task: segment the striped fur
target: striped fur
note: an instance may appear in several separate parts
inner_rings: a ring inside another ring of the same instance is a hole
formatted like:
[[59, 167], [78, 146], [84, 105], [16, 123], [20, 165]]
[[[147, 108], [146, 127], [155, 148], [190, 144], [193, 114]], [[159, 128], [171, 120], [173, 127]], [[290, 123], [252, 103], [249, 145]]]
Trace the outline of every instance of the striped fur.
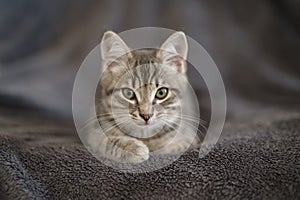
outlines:
[[[116, 35], [116, 34], [108, 32], [103, 35], [103, 40], [112, 40], [106, 44], [102, 43], [102, 59], [104, 64], [103, 68], [102, 77], [97, 88], [95, 100], [97, 120], [105, 134], [98, 134], [99, 130], [95, 129], [90, 130], [88, 142], [91, 149], [97, 154], [118, 162], [138, 163], [149, 159], [149, 152], [172, 153], [178, 153], [186, 150], [194, 140], [194, 135], [188, 132], [194, 125], [195, 120], [185, 121], [181, 118], [183, 105], [191, 104], [184, 97], [187, 86], [186, 67], [185, 60], [187, 52], [187, 43], [180, 44], [184, 47], [176, 53], [163, 49], [164, 45], [170, 47], [176, 35], [185, 41], [185, 36], [180, 32], [173, 34], [169, 39], [171, 44], [166, 41], [163, 45], [160, 50], [154, 49], [146, 49], [130, 51], [124, 42]], [[162, 87], [168, 88], [168, 95], [162, 100], [155, 97], [157, 90]], [[128, 88], [133, 90], [135, 94], [135, 98], [131, 100], [126, 99], [122, 93], [123, 88]], [[151, 118], [147, 122], [141, 117], [143, 113], [151, 113]], [[163, 53], [163, 51], [169, 52], [168, 54]], [[167, 55], [167, 59], [163, 56]]]

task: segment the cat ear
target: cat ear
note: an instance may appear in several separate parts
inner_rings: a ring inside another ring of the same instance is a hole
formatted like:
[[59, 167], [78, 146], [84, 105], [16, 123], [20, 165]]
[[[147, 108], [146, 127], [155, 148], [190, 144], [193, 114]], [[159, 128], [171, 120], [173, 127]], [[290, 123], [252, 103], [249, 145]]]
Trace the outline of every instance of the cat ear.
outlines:
[[159, 51], [158, 50], [158, 55], [162, 60], [163, 64], [166, 64], [172, 67], [176, 67], [176, 70], [180, 73], [186, 73], [187, 69], [186, 65], [186, 61], [185, 61], [187, 57], [188, 47], [187, 40], [185, 34], [182, 32], [175, 32], [162, 44]]
[[101, 45], [101, 53], [102, 59], [106, 65], [114, 62], [118, 62], [117, 58], [118, 59], [122, 58], [121, 57], [125, 58], [124, 57], [125, 54], [127, 58], [131, 56], [130, 50], [123, 40], [115, 33], [111, 31], [106, 31], [108, 32], [105, 32], [102, 38]]

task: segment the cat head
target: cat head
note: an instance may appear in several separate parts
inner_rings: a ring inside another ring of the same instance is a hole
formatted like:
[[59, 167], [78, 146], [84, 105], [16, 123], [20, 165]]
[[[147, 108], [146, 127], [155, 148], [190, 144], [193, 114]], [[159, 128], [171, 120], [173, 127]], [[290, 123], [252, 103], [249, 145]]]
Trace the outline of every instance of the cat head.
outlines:
[[[118, 35], [108, 30], [103, 36], [101, 46], [101, 53], [103, 65], [102, 77], [98, 86], [95, 103], [100, 109], [96, 112], [107, 113], [111, 113], [116, 124], [128, 134], [137, 137], [148, 137], [153, 134], [164, 128], [170, 129], [175, 128], [180, 120], [180, 115], [182, 108], [182, 96], [185, 90], [187, 82], [187, 78], [186, 74], [187, 70], [186, 60], [188, 49], [186, 37], [183, 32], [175, 32], [163, 43], [159, 49], [149, 49], [131, 50]], [[100, 103], [97, 99], [102, 99]]]

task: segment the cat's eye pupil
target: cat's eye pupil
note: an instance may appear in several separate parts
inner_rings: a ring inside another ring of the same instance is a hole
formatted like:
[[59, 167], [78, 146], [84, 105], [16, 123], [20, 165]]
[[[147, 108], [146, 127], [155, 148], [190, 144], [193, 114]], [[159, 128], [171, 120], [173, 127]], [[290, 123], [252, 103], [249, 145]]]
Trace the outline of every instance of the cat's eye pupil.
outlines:
[[122, 92], [125, 98], [130, 99], [128, 100], [132, 100], [135, 96], [134, 92], [130, 89], [128, 88], [126, 88], [122, 90]]
[[158, 90], [156, 93], [156, 98], [159, 99], [163, 99], [167, 96], [168, 92], [168, 89], [164, 87], [159, 89]]

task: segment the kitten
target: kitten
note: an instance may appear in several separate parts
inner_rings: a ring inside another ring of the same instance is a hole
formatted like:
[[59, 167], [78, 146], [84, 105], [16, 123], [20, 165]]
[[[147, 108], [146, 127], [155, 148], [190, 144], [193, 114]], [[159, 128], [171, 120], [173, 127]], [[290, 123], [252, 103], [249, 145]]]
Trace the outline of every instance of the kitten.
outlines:
[[104, 133], [100, 134], [96, 129], [90, 131], [88, 139], [88, 144], [91, 150], [98, 155], [105, 157], [118, 162], [133, 163], [139, 163], [149, 159], [149, 152], [156, 152], [164, 154], [173, 153], [180, 153], [185, 151], [189, 148], [191, 144], [195, 145], [199, 142], [195, 137], [195, 131], [192, 129], [197, 129], [196, 117], [190, 114], [195, 110], [189, 96], [186, 92], [188, 87], [187, 76], [187, 65], [185, 60], [187, 56], [188, 47], [186, 37], [183, 32], [176, 32], [169, 37], [162, 45], [159, 49], [144, 49], [131, 51], [121, 38], [115, 33], [108, 31], [103, 36], [101, 46], [101, 50], [103, 66], [102, 76], [97, 88], [95, 99], [97, 121], [100, 125]]

